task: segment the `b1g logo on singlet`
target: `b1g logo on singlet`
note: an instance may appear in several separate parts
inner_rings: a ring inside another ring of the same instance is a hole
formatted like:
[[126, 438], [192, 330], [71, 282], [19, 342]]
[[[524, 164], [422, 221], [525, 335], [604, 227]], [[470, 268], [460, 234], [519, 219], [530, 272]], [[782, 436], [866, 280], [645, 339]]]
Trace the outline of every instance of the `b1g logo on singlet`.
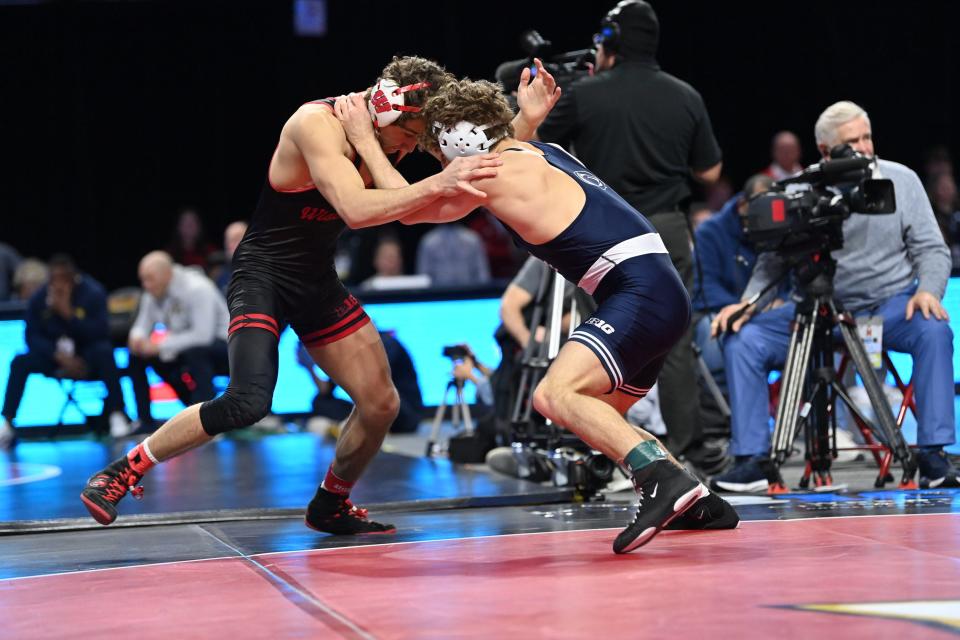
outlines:
[[595, 175], [586, 171], [575, 171], [574, 173], [582, 182], [601, 189], [606, 189], [607, 185]]
[[601, 330], [608, 335], [614, 333], [615, 329], [609, 324], [600, 319], [595, 317], [592, 317], [587, 320], [585, 324], [595, 325]]

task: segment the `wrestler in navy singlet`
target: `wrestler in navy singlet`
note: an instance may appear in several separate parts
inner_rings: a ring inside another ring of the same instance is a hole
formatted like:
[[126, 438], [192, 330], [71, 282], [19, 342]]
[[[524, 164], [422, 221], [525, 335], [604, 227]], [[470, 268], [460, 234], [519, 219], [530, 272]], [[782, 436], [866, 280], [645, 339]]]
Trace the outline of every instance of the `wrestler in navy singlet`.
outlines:
[[[327, 344], [352, 333], [370, 321], [357, 300], [341, 285], [334, 266], [334, 255], [338, 238], [346, 226], [335, 210], [316, 188], [290, 192], [277, 191], [267, 178], [250, 225], [233, 258], [233, 274], [227, 294], [231, 315], [230, 334], [241, 328], [265, 329], [278, 335], [288, 321], [307, 347]], [[314, 102], [333, 106], [334, 98]]]
[[[593, 295], [599, 305], [597, 311], [573, 332], [570, 339], [584, 344], [596, 354], [611, 379], [611, 388], [642, 398], [654, 383], [667, 353], [687, 328], [691, 313], [689, 297], [659, 235], [651, 223], [570, 154], [555, 145], [531, 142], [543, 155], [544, 160], [576, 181], [586, 195], [583, 208], [571, 224], [554, 239], [539, 245], [529, 244], [510, 228], [519, 245], [549, 264], [568, 280]], [[503, 152], [525, 150], [507, 147]]]

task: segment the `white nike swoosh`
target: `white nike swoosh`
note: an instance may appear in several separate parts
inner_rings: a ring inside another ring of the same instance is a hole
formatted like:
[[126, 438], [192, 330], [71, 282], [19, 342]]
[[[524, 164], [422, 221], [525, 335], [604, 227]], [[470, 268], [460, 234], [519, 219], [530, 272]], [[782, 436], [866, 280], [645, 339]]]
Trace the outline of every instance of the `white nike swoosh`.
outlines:
[[655, 498], [656, 497], [659, 485], [659, 483], [658, 482], [655, 486], [654, 490], [650, 493], [650, 497], [653, 498]]

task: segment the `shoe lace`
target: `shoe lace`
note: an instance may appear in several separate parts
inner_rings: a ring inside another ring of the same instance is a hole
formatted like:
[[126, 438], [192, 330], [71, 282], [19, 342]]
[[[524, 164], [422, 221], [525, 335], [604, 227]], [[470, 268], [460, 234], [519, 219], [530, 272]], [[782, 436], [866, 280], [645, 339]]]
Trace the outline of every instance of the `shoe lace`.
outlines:
[[345, 515], [349, 515], [363, 520], [367, 520], [368, 510], [365, 508], [361, 508], [356, 506], [347, 498], [343, 503], [342, 511]]
[[136, 486], [141, 477], [129, 468], [125, 468], [114, 474], [106, 473], [98, 474], [90, 483], [91, 486], [102, 489], [104, 498], [115, 505], [129, 490], [136, 499], [141, 499], [144, 490], [142, 486]]

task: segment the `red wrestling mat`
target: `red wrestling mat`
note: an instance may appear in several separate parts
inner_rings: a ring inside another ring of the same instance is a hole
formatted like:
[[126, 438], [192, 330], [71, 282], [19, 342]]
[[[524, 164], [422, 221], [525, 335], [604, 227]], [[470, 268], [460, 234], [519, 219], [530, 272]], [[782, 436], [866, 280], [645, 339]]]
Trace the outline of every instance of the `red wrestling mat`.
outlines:
[[610, 552], [614, 530], [594, 530], [451, 540], [270, 554], [0, 581], [0, 638], [130, 638], [289, 638], [619, 637], [856, 638], [946, 637], [960, 625], [960, 514], [747, 522], [737, 531], [661, 534], [652, 544], [624, 557]]

